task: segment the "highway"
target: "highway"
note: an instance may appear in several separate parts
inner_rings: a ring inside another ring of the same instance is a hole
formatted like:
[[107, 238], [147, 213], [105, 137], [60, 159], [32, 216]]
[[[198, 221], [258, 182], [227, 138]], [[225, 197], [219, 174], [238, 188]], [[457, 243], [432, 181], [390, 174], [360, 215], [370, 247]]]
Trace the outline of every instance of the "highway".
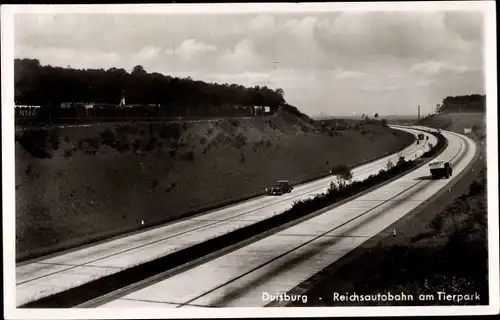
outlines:
[[401, 218], [447, 185], [473, 160], [476, 150], [476, 145], [472, 140], [461, 135], [442, 131], [449, 142], [444, 152], [438, 156], [435, 160], [451, 161], [454, 172], [450, 179], [428, 180], [430, 174], [427, 164], [375, 190], [308, 220], [180, 273], [134, 285], [87, 304], [86, 307], [114, 308], [132, 307], [157, 308], [235, 307], [262, 307], [272, 302], [263, 298], [265, 294], [273, 295], [287, 292], [379, 233]]
[[[294, 201], [307, 198], [326, 191], [333, 177], [328, 177], [296, 186], [292, 192], [279, 197], [273, 196], [263, 196], [231, 206], [212, 211], [206, 214], [197, 216], [138, 233], [91, 246], [18, 264], [16, 268], [16, 305], [20, 306], [27, 303], [83, 284], [130, 267], [164, 256], [214, 237], [222, 235], [234, 230], [257, 222], [283, 212], [292, 206]], [[428, 149], [428, 144], [424, 143], [418, 144], [414, 143], [400, 152], [358, 167], [353, 169], [353, 180], [361, 180], [385, 167], [389, 159], [395, 163], [400, 155], [410, 158], [417, 157]], [[437, 143], [436, 137], [430, 136], [428, 143]], [[415, 135], [421, 132], [405, 128], [405, 130]]]

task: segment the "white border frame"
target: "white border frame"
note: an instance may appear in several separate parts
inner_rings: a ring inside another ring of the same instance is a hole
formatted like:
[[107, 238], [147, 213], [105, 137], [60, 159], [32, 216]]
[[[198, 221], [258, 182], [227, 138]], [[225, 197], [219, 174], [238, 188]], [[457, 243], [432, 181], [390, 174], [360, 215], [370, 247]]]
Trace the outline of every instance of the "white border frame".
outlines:
[[[368, 316], [455, 315], [497, 314], [499, 310], [499, 246], [498, 227], [499, 223], [498, 210], [498, 179], [497, 120], [496, 9], [494, 1], [418, 2], [396, 2], [337, 3], [256, 3], [234, 4], [174, 4], [88, 5], [3, 5], [1, 10], [2, 54], [1, 58], [2, 76], [2, 158], [3, 224], [4, 240], [3, 244], [4, 280], [4, 318], [9, 319], [117, 319], [124, 318], [131, 319], [154, 318], [231, 318], [252, 316], [257, 318], [264, 317], [297, 317]], [[15, 241], [15, 209], [15, 205], [14, 108], [8, 107], [14, 105], [13, 62], [14, 58], [14, 15], [18, 13], [102, 13], [121, 14], [125, 13], [140, 14], [234, 14], [275, 13], [316, 13], [332, 11], [443, 11], [446, 10], [470, 11], [475, 9], [484, 13], [485, 74], [487, 103], [487, 161], [489, 165], [487, 176], [488, 190], [489, 294], [490, 306], [440, 306], [418, 307], [313, 307], [291, 308], [210, 308], [199, 311], [195, 309], [59, 309], [15, 309]]]

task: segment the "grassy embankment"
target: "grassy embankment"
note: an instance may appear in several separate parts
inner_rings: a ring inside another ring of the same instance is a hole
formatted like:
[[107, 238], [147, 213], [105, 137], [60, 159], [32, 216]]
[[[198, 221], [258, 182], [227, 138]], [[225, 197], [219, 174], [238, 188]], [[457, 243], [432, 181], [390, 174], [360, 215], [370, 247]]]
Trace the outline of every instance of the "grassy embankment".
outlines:
[[413, 141], [412, 135], [375, 124], [365, 124], [360, 127], [331, 133], [315, 133], [309, 125], [291, 117], [271, 117], [240, 120], [225, 120], [216, 122], [180, 123], [104, 124], [98, 126], [61, 128], [34, 131], [18, 130], [16, 137], [16, 249], [17, 259], [71, 247], [96, 239], [136, 229], [144, 219], [144, 227], [182, 217], [197, 209], [222, 203], [260, 192], [276, 180], [285, 179], [297, 182], [325, 174], [336, 164], [356, 165], [401, 149]]
[[[337, 269], [325, 270], [320, 282], [308, 290], [309, 306], [358, 305], [419, 305], [488, 304], [488, 284], [486, 162], [483, 152], [482, 158], [474, 167], [478, 175], [467, 187], [465, 193], [460, 194], [453, 191], [441, 201], [452, 201], [444, 209], [433, 212], [432, 207], [419, 215], [418, 219], [413, 219], [400, 230], [397, 237], [387, 237], [358, 257]], [[472, 137], [484, 142], [485, 134], [484, 114], [468, 114], [446, 114], [438, 115], [422, 121], [421, 125], [463, 133], [464, 128], [473, 128]], [[332, 296], [334, 292], [365, 294], [390, 293], [394, 295], [399, 293], [412, 294], [416, 301], [394, 302], [334, 302]], [[474, 299], [460, 302], [446, 301], [437, 299], [418, 301], [417, 297], [421, 294], [429, 294], [437, 298], [439, 290], [448, 294], [473, 294]], [[480, 299], [475, 301], [475, 292], [479, 294]], [[441, 207], [437, 202], [434, 207]]]

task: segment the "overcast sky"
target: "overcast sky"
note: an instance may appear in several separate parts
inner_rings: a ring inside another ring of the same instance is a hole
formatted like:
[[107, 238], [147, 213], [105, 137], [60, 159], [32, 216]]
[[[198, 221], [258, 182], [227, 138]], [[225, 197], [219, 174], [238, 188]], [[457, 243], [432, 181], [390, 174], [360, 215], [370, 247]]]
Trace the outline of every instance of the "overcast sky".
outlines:
[[32, 14], [17, 15], [15, 21], [15, 54], [17, 58], [37, 58], [44, 64], [78, 68], [101, 68], [120, 67], [130, 71], [134, 65], [142, 65], [147, 71], [222, 83], [236, 83], [248, 86], [263, 85], [273, 88], [284, 88], [286, 100], [308, 114], [348, 115], [377, 112], [382, 115], [397, 114], [416, 114], [417, 105], [421, 105], [422, 113], [427, 114], [447, 95], [484, 94], [483, 39], [483, 17], [481, 13], [466, 12], [370, 13], [335, 13], [224, 15], [160, 15]]

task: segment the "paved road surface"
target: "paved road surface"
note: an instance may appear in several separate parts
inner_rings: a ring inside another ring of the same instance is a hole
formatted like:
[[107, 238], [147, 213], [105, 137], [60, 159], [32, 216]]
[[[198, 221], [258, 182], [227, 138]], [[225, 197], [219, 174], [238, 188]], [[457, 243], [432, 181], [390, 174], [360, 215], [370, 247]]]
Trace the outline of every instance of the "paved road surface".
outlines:
[[[309, 198], [315, 195], [326, 191], [333, 178], [329, 177], [297, 186], [291, 193], [279, 197], [269, 196], [260, 197], [178, 222], [171, 223], [164, 226], [81, 249], [43, 258], [30, 262], [19, 264], [16, 268], [16, 305], [19, 306], [46, 296], [57, 293], [119, 271], [166, 255], [231, 231], [257, 222], [283, 212], [292, 206], [294, 201]], [[407, 157], [419, 156], [428, 149], [428, 145], [414, 143], [400, 152], [367, 164], [358, 167], [353, 170], [354, 180], [361, 180], [385, 167], [388, 160], [396, 162], [400, 154]], [[437, 144], [437, 139], [432, 135], [428, 143]], [[404, 129], [416, 135], [419, 131]]]
[[136, 291], [133, 286], [99, 307], [105, 308], [114, 307], [178, 308], [191, 307], [261, 307], [271, 302], [263, 300], [263, 293], [287, 292], [380, 232], [402, 217], [448, 184], [453, 179], [472, 161], [476, 148], [474, 142], [466, 137], [443, 131], [449, 142], [447, 149], [435, 160], [451, 161], [455, 173], [450, 179], [428, 180], [429, 170], [427, 165], [371, 192], [320, 215], [196, 267], [144, 287]]

